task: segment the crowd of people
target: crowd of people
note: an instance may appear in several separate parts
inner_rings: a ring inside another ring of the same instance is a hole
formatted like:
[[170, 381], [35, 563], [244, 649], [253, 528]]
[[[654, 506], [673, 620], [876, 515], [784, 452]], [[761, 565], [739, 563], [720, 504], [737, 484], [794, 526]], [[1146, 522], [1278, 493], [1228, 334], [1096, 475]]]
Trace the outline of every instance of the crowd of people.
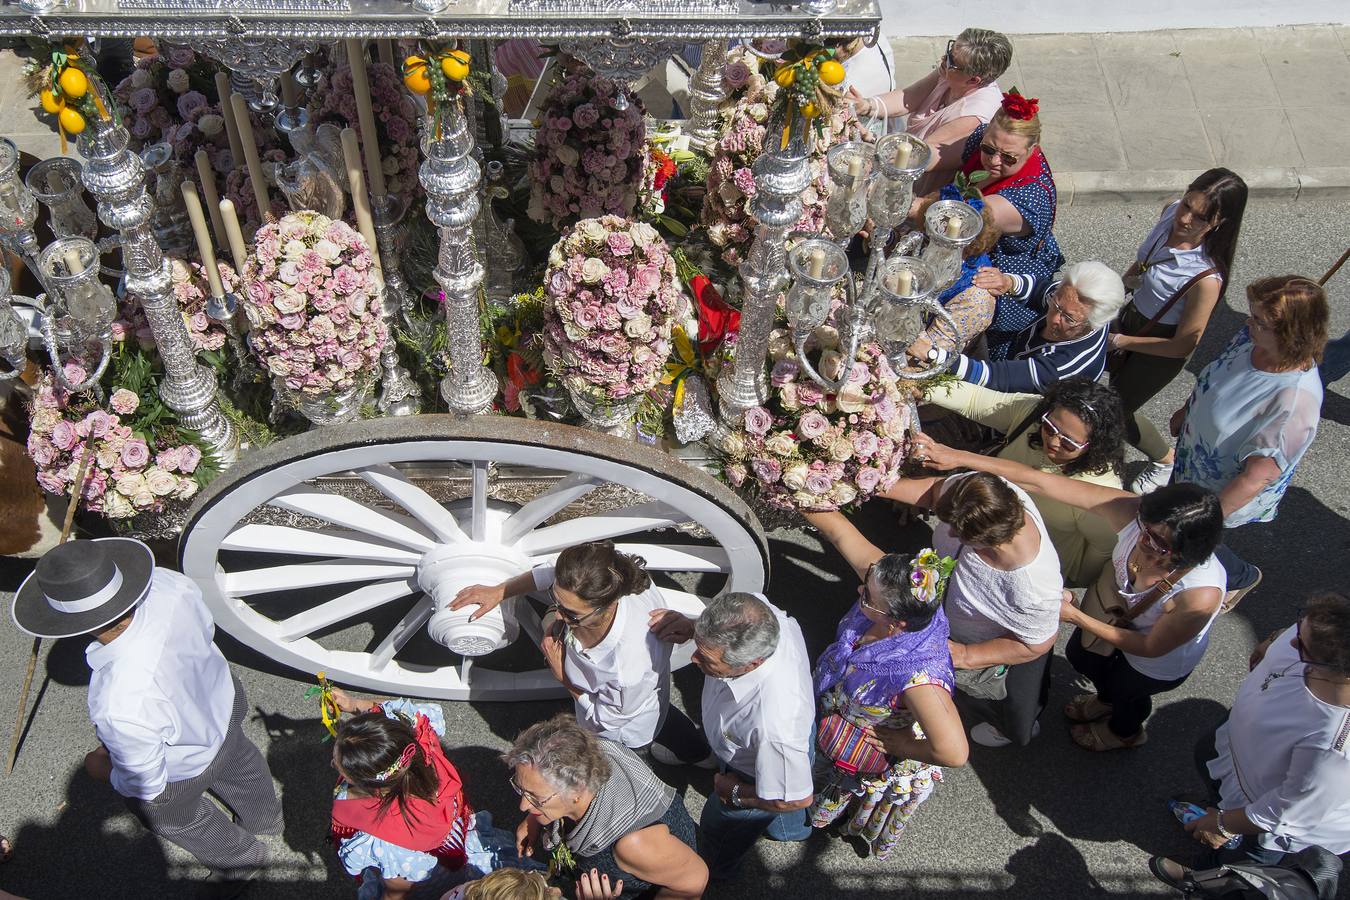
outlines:
[[[1258, 278], [1244, 288], [1250, 315], [1167, 424], [1175, 446], [1140, 410], [1181, 372], [1228, 288], [1248, 190], [1228, 169], [1206, 171], [1161, 212], [1123, 276], [1098, 260], [1065, 261], [1053, 234], [1056, 194], [1034, 100], [998, 89], [1013, 50], [1002, 34], [971, 28], [950, 41], [934, 72], [902, 90], [852, 96], [860, 110], [924, 137], [936, 151], [915, 214], [958, 174], [982, 173], [984, 235], [968, 249], [961, 278], [941, 297], [957, 314], [958, 333], [935, 326], [908, 349], [917, 362], [948, 362], [955, 377], [925, 396], [927, 429], [912, 440], [915, 468], [884, 496], [935, 518], [931, 548], [887, 554], [839, 511], [805, 515], [859, 578], [830, 645], [813, 661], [798, 621], [764, 595], [732, 592], [710, 598], [696, 619], [667, 608], [643, 561], [604, 541], [579, 544], [501, 584], [466, 587], [450, 604], [482, 614], [522, 594], [549, 599], [541, 652], [575, 709], [524, 729], [502, 756], [523, 816], [512, 834], [468, 802], [475, 773], [457, 769], [440, 707], [401, 699], [371, 702], [338, 691], [330, 842], [361, 897], [527, 900], [559, 895], [550, 878], [581, 898], [699, 898], [732, 877], [757, 840], [800, 841], [826, 828], [860, 839], [877, 860], [892, 856], [918, 808], [937, 792], [944, 768], [964, 766], [972, 742], [988, 748], [1029, 745], [1047, 723], [1050, 665], [1063, 624], [1072, 628], [1063, 656], [1091, 687], [1063, 707], [1074, 744], [1093, 754], [1143, 746], [1151, 711], [1190, 676], [1205, 655], [1216, 620], [1262, 583], [1263, 573], [1226, 545], [1228, 530], [1271, 519], [1318, 428], [1329, 311], [1318, 283], [1295, 275]], [[14, 619], [26, 633], [48, 637], [91, 635], [89, 709], [101, 744], [84, 761], [151, 831], [193, 853], [228, 890], [237, 891], [268, 862], [259, 836], [279, 832], [282, 811], [263, 757], [239, 729], [248, 698], [212, 640], [213, 626], [193, 582], [154, 565], [144, 544], [120, 538], [65, 543], [45, 556], [14, 597]], [[1257, 648], [1228, 718], [1196, 752], [1210, 796], [1177, 799], [1170, 807], [1204, 849], [1195, 861], [1149, 860], [1158, 878], [1183, 887], [1196, 868], [1234, 860], [1276, 866], [1312, 848], [1334, 856], [1350, 848], [1350, 598], [1321, 593]], [[671, 701], [672, 645], [690, 643], [704, 682], [698, 723]], [[649, 763], [715, 771], [698, 821]], [[1150, 461], [1128, 488], [1123, 480], [1127, 444]]]

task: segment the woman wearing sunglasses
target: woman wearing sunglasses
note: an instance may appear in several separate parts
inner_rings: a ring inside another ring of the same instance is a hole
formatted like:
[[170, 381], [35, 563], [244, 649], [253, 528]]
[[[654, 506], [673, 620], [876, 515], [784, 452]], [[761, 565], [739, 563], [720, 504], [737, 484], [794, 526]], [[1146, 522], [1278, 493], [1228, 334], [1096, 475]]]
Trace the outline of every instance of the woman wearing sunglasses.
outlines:
[[[1022, 393], [1002, 393], [957, 381], [933, 388], [926, 401], [997, 431], [1005, 437], [990, 453], [1040, 470], [1115, 489], [1122, 488], [1124, 425], [1119, 399], [1110, 387], [1082, 378], [1072, 378], [1051, 386], [1044, 396]], [[1098, 515], [1040, 494], [1030, 493], [1059, 555], [1062, 575], [1068, 587], [1084, 587], [1095, 581], [1116, 545], [1116, 530]]]
[[618, 551], [610, 540], [575, 545], [562, 551], [553, 566], [543, 565], [495, 586], [476, 585], [463, 589], [451, 603], [451, 608], [478, 605], [477, 618], [508, 598], [535, 592], [548, 592], [554, 622], [540, 645], [552, 673], [574, 698], [577, 721], [594, 733], [636, 750], [650, 747], [654, 757], [662, 763], [704, 763], [712, 753], [696, 727], [683, 713], [669, 705], [670, 645], [649, 632], [649, 613], [669, 606], [644, 569], [644, 560]]
[[[1283, 865], [1287, 856], [1314, 846], [1335, 855], [1350, 852], [1350, 744], [1347, 740], [1347, 723], [1350, 719], [1350, 598], [1331, 592], [1312, 597], [1292, 625], [1271, 635], [1251, 653], [1249, 674], [1239, 688], [1227, 720], [1195, 750], [1210, 792], [1199, 804], [1206, 813], [1184, 827], [1203, 848], [1195, 868], [1208, 869], [1225, 864]], [[1168, 858], [1152, 857], [1149, 867], [1158, 878], [1178, 889], [1191, 871]], [[1336, 896], [1335, 876], [1340, 866], [1322, 870], [1332, 876], [1329, 884], [1319, 884], [1319, 896]]]
[[961, 165], [963, 148], [969, 135], [978, 127], [987, 123], [1000, 107], [1002, 92], [996, 81], [1009, 67], [1013, 50], [1007, 36], [986, 29], [968, 28], [947, 43], [945, 51], [932, 71], [907, 87], [867, 98], [850, 87], [849, 97], [860, 114], [889, 121], [890, 117], [907, 116], [905, 131], [925, 141], [934, 150], [933, 161], [919, 189], [948, 183]]
[[1118, 533], [1112, 560], [1089, 589], [1103, 617], [1097, 619], [1078, 607], [1066, 591], [1059, 618], [1076, 627], [1065, 652], [1070, 664], [1092, 682], [1097, 692], [1081, 694], [1065, 707], [1075, 743], [1092, 752], [1138, 747], [1148, 739], [1144, 723], [1153, 709], [1152, 697], [1181, 685], [1202, 658], [1223, 599], [1224, 567], [1213, 554], [1222, 535], [1223, 521], [1218, 496], [1192, 484], [1172, 484], [1141, 497], [1116, 488], [1073, 479], [1008, 460], [953, 450], [921, 434], [914, 442], [914, 457], [941, 471], [962, 466], [996, 474], [1029, 491], [1096, 514]]
[[[1298, 465], [1317, 435], [1323, 391], [1317, 368], [1326, 343], [1329, 312], [1325, 291], [1315, 282], [1297, 275], [1262, 278], [1246, 288], [1251, 311], [1246, 323], [1220, 355], [1201, 372], [1188, 402], [1174, 413], [1169, 427], [1177, 438], [1174, 478], [1202, 485], [1219, 494], [1228, 528], [1272, 520]], [[1228, 575], [1225, 612], [1261, 582], [1261, 572], [1224, 545], [1218, 550]]]

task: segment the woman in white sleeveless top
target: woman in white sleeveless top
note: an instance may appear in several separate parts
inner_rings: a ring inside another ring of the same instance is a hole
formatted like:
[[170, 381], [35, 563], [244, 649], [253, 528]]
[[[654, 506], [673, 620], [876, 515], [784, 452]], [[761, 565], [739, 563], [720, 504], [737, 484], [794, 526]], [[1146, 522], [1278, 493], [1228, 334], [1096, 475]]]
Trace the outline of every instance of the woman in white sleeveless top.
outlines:
[[1003, 93], [995, 80], [1004, 73], [1011, 62], [1012, 47], [1005, 35], [984, 29], [969, 28], [948, 43], [945, 53], [932, 72], [905, 88], [867, 97], [851, 87], [850, 94], [859, 114], [888, 119], [907, 115], [905, 131], [929, 143], [934, 152], [928, 175], [915, 187], [918, 194], [949, 183], [961, 164], [964, 145], [971, 133], [981, 124], [986, 124], [1000, 107]]

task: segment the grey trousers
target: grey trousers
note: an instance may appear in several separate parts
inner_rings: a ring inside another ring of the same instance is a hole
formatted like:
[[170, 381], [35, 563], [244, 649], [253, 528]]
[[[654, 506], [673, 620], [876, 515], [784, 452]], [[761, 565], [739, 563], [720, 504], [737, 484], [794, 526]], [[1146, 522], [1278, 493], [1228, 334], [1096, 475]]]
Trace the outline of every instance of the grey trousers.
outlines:
[[[272, 783], [270, 772], [260, 751], [243, 733], [241, 724], [249, 706], [240, 680], [233, 678], [235, 698], [230, 725], [222, 746], [206, 770], [193, 778], [169, 783], [161, 794], [150, 800], [126, 798], [126, 805], [149, 830], [193, 854], [200, 862], [224, 878], [243, 877], [252, 869], [267, 864], [267, 849], [254, 835], [281, 832], [282, 808]], [[237, 823], [206, 795], [214, 795], [236, 815]]]

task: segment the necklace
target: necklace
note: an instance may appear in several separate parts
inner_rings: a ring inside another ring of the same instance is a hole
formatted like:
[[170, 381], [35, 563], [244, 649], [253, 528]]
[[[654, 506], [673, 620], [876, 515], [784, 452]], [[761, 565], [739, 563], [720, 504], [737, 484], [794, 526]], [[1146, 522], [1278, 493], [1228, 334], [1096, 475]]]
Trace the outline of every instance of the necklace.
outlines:
[[[1274, 680], [1284, 677], [1289, 674], [1290, 670], [1295, 666], [1302, 665], [1307, 666], [1301, 661], [1297, 661], [1278, 672], [1273, 672], [1264, 679], [1261, 686], [1261, 691], [1266, 691]], [[1325, 683], [1336, 684], [1347, 684], [1346, 680], [1338, 680], [1330, 678], [1308, 674], [1305, 668], [1303, 675], [1305, 681], [1321, 681]]]

